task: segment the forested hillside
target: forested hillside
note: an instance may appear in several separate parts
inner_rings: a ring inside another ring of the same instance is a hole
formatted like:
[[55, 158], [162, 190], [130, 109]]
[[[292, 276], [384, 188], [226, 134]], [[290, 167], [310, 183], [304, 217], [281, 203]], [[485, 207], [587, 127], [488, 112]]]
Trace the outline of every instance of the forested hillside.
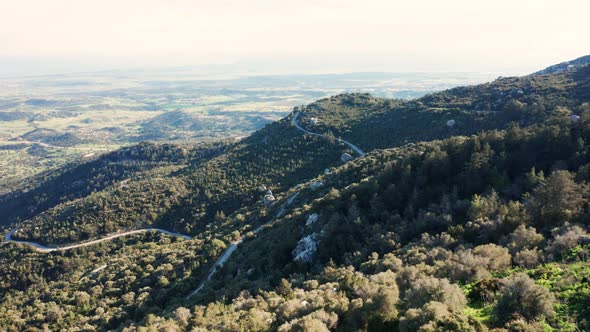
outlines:
[[[199, 327], [209, 330], [248, 330], [253, 329], [291, 331], [357, 330], [442, 331], [485, 331], [492, 328], [512, 331], [589, 330], [590, 266], [587, 260], [590, 247], [588, 181], [590, 177], [590, 110], [586, 110], [579, 121], [556, 118], [526, 129], [514, 125], [505, 131], [488, 131], [472, 137], [460, 137], [375, 152], [323, 177], [325, 189], [304, 193], [307, 202], [277, 222], [266, 232], [246, 243], [215, 277], [199, 302], [210, 304], [190, 310], [182, 307], [163, 317], [150, 316], [137, 326], [186, 328]], [[307, 238], [306, 259], [298, 255]], [[179, 320], [181, 312], [187, 318]]]
[[[484, 130], [505, 128], [509, 123], [515, 122], [523, 126], [542, 121], [555, 112], [568, 110], [573, 111], [590, 98], [590, 67], [586, 66], [575, 71], [546, 75], [535, 75], [501, 78], [486, 84], [456, 88], [433, 94], [411, 101], [402, 101], [375, 98], [367, 94], [351, 94], [332, 97], [320, 100], [300, 109], [304, 116], [303, 122], [320, 131], [349, 139], [362, 148], [367, 150], [397, 146], [411, 142], [438, 139], [456, 135], [474, 134]], [[316, 125], [311, 123], [312, 117]]]
[[[169, 145], [158, 147], [153, 151], [139, 145], [140, 153], [132, 156], [130, 162], [121, 158], [130, 152], [123, 150], [74, 168], [15, 198], [5, 199], [0, 205], [0, 217], [6, 223], [30, 219], [29, 226], [37, 228], [35, 233], [25, 227], [18, 237], [44, 243], [62, 243], [82, 240], [112, 231], [146, 225], [156, 225], [192, 235], [210, 224], [218, 213], [229, 215], [240, 207], [259, 201], [262, 196], [255, 191], [260, 184], [280, 192], [303, 180], [320, 173], [327, 167], [338, 165], [339, 154], [346, 151], [332, 141], [314, 137], [304, 137], [285, 120], [272, 124], [232, 147], [200, 147], [190, 150]], [[519, 78], [501, 78], [491, 83], [469, 87], [460, 87], [407, 102], [375, 98], [362, 94], [339, 95], [296, 109], [303, 114], [303, 124], [318, 132], [347, 138], [366, 150], [396, 146], [408, 143], [476, 133], [482, 130], [504, 128], [511, 123], [527, 126], [544, 120], [558, 112], [567, 117], [580, 110], [583, 101], [588, 99], [590, 66], [579, 70], [549, 75], [532, 75]], [[187, 164], [187, 169], [174, 171], [170, 167], [156, 168], [142, 181], [140, 176], [130, 177], [131, 173], [146, 171], [163, 163]], [[160, 179], [158, 187], [150, 181], [153, 177]], [[200, 156], [199, 160], [189, 160], [191, 154]], [[121, 160], [111, 160], [118, 155]]]
[[[218, 147], [208, 153], [213, 158], [192, 160], [185, 156], [178, 160], [179, 166], [168, 162], [153, 169], [149, 167], [138, 167], [142, 174], [130, 179], [128, 172], [107, 169], [112, 166], [107, 157], [95, 162], [108, 163], [99, 172], [115, 173], [114, 177], [109, 177], [98, 186], [83, 191], [68, 191], [72, 199], [64, 199], [64, 192], [49, 189], [55, 186], [63, 187], [56, 181], [44, 183], [36, 190], [50, 196], [41, 198], [45, 205], [34, 203], [34, 211], [16, 236], [20, 239], [52, 244], [84, 240], [121, 229], [152, 225], [193, 235], [209, 227], [241, 207], [249, 205], [262, 205], [263, 192], [258, 189], [263, 186], [277, 194], [293, 185], [330, 167], [340, 163], [340, 154], [347, 150], [342, 146], [321, 138], [303, 136], [285, 120], [268, 126], [240, 143], [224, 149], [224, 153], [218, 153]], [[7, 213], [14, 213], [14, 202], [27, 205], [34, 193], [28, 192], [5, 202]], [[75, 179], [67, 172], [60, 177], [79, 185], [89, 181], [92, 185], [96, 176], [90, 171], [88, 179]], [[85, 164], [73, 170], [75, 174], [84, 174], [84, 169], [95, 169]], [[199, 153], [191, 150], [182, 152], [188, 155]]]
[[[24, 244], [4, 243], [0, 246], [0, 330], [29, 330], [226, 331], [274, 330], [285, 331], [543, 331], [581, 331], [590, 329], [590, 265], [586, 262], [590, 248], [589, 222], [590, 140], [590, 66], [559, 73], [500, 79], [487, 84], [456, 88], [409, 101], [381, 99], [364, 94], [343, 94], [296, 108], [289, 117], [269, 125], [239, 142], [189, 146], [142, 144], [105, 155], [35, 179], [29, 185], [0, 199], [0, 218], [5, 225], [19, 228], [13, 238], [51, 245], [74, 243], [121, 231], [155, 226], [193, 236], [190, 240], [154, 233], [137, 234], [81, 248], [44, 253]], [[369, 153], [361, 157], [335, 137], [342, 137]], [[301, 126], [321, 135], [306, 134], [291, 123], [298, 112]], [[221, 267], [213, 267], [216, 258], [228, 255]], [[202, 281], [205, 287], [187, 298]]]
[[27, 219], [44, 210], [63, 202], [76, 199], [104, 189], [119, 181], [129, 181], [137, 177], [139, 173], [164, 166], [185, 165], [189, 162], [196, 163], [208, 159], [223, 150], [224, 144], [219, 144], [202, 146], [189, 150], [184, 147], [166, 144], [158, 146], [150, 143], [143, 143], [136, 146], [125, 148], [109, 153], [91, 161], [73, 164], [62, 170], [43, 174], [29, 181], [25, 188], [16, 188], [9, 194], [0, 197], [0, 213], [1, 219], [4, 224]]

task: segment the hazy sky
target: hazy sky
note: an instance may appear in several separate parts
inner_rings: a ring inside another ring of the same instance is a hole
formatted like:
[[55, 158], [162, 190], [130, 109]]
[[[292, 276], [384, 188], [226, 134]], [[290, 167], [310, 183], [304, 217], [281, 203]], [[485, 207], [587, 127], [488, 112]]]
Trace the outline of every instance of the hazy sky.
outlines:
[[590, 53], [590, 1], [586, 0], [410, 0], [168, 0], [0, 0], [0, 58], [17, 63], [49, 66], [60, 59], [76, 59], [81, 63], [128, 64], [158, 66], [191, 65], [209, 63], [251, 63], [262, 68], [267, 65], [277, 70], [295, 71], [305, 68], [321, 71], [359, 71], [363, 70], [404, 71], [437, 69], [454, 71], [461, 70], [534, 69]]

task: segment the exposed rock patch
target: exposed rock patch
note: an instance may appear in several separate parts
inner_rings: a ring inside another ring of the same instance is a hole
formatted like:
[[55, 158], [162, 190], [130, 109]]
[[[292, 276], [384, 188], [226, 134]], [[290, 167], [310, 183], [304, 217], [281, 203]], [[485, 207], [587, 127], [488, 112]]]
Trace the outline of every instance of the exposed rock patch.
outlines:
[[294, 261], [307, 263], [311, 262], [317, 250], [317, 240], [318, 234], [314, 233], [304, 237], [298, 241], [296, 248], [292, 252], [293, 258], [294, 256]]
[[353, 158], [350, 154], [346, 153], [343, 153], [341, 157], [341, 161], [346, 163], [347, 162], [353, 159]]
[[314, 181], [309, 184], [309, 188], [313, 190], [315, 190], [323, 186], [324, 185], [323, 182], [319, 181]]
[[315, 223], [319, 218], [319, 214], [315, 213], [312, 214], [308, 216], [305, 226], [309, 226]]

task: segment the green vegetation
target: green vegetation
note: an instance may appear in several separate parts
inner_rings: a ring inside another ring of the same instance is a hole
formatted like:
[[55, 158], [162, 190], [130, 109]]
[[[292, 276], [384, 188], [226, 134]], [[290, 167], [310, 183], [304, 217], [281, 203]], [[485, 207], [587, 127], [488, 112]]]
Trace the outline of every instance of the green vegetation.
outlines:
[[[321, 138], [303, 136], [285, 120], [268, 126], [245, 140], [226, 149], [204, 147], [201, 153], [199, 148], [190, 150], [168, 145], [160, 146], [142, 145], [114, 152], [91, 163], [85, 163], [44, 183], [39, 187], [16, 196], [0, 207], [6, 213], [3, 219], [8, 221], [28, 219], [16, 238], [51, 244], [75, 242], [122, 229], [152, 225], [189, 234], [197, 234], [224, 221], [226, 216], [245, 206], [255, 205], [262, 206], [263, 193], [259, 192], [258, 187], [265, 184], [277, 194], [337, 163], [344, 148]], [[192, 154], [199, 154], [201, 158], [191, 159]], [[58, 190], [47, 190], [58, 185]]]
[[408, 102], [397, 100], [375, 98], [367, 94], [351, 94], [323, 99], [300, 109], [309, 122], [312, 117], [317, 120], [316, 131], [328, 133], [350, 140], [363, 149], [385, 148], [417, 141], [425, 141], [459, 135], [472, 135], [484, 130], [505, 128], [509, 123], [517, 123], [522, 127], [544, 120], [554, 112], [568, 112], [588, 98], [589, 77], [590, 67], [584, 67], [577, 71], [550, 75], [501, 78], [490, 83], [465, 87], [460, 87], [433, 94]]
[[134, 71], [107, 72], [4, 79], [6, 88], [0, 92], [0, 194], [6, 194], [14, 187], [27, 186], [29, 177], [56, 170], [73, 162], [83, 161], [101, 154], [144, 141], [173, 142], [180, 144], [242, 138], [272, 122], [289, 114], [293, 106], [308, 102], [346, 90], [369, 90], [382, 95], [419, 97], [428, 92], [464, 82], [483, 81], [491, 76], [471, 73], [453, 76], [376, 73], [371, 74], [220, 77], [182, 70], [145, 73]]
[[[144, 144], [126, 148], [50, 174], [0, 201], [0, 217], [7, 222], [23, 222], [17, 238], [49, 244], [75, 242], [120, 230], [152, 225], [193, 235], [189, 241], [149, 232], [64, 252], [40, 253], [28, 246], [4, 242], [0, 247], [0, 330], [23, 330], [230, 331], [590, 331], [590, 262], [590, 213], [590, 66], [562, 73], [502, 79], [483, 85], [449, 90], [412, 101], [384, 100], [361, 94], [343, 94], [300, 107], [307, 128], [344, 137], [370, 153], [342, 164], [340, 154], [352, 151], [332, 139], [304, 134], [291, 125], [291, 116], [267, 126], [240, 142], [191, 146]], [[195, 296], [186, 298], [206, 277], [215, 259], [240, 238], [241, 244]], [[263, 198], [269, 188], [277, 200], [265, 206]], [[288, 197], [295, 197], [289, 206], [284, 205]], [[268, 222], [260, 232], [253, 231]]]

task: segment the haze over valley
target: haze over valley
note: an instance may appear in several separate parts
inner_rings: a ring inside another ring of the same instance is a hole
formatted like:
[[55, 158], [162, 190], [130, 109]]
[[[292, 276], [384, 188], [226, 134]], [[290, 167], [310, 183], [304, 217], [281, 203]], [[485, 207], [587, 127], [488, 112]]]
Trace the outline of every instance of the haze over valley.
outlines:
[[238, 70], [230, 66], [221, 66], [213, 70], [182, 68], [176, 69], [113, 71], [0, 79], [3, 89], [0, 93], [0, 121], [3, 129], [0, 135], [0, 175], [1, 193], [19, 185], [27, 177], [62, 166], [69, 162], [83, 160], [128, 145], [144, 141], [175, 142], [189, 144], [224, 139], [232, 140], [244, 138], [256, 130], [289, 114], [292, 108], [327, 96], [345, 92], [365, 92], [384, 97], [410, 99], [461, 84], [472, 84], [491, 79], [492, 73], [368, 73], [288, 75], [250, 75], [230, 70]]

